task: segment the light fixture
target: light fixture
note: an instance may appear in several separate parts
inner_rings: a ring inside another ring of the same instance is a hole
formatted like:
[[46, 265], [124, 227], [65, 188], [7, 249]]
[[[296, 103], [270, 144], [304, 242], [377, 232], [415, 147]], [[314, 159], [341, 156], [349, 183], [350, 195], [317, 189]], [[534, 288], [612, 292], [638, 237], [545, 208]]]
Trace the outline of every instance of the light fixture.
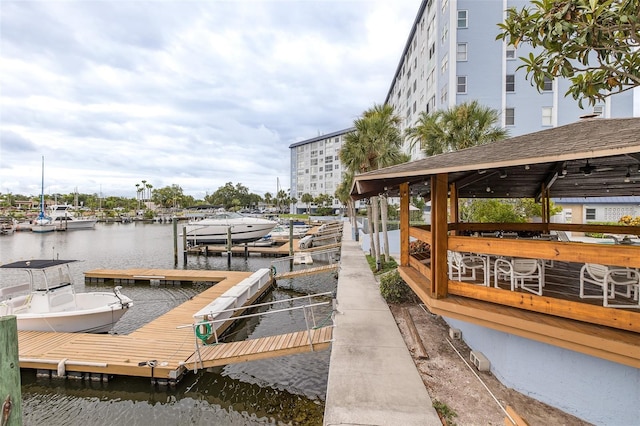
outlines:
[[627, 183], [631, 182], [630, 181], [630, 168], [628, 165], [627, 170], [627, 172], [625, 176], [624, 182]]
[[507, 177], [507, 172], [505, 170], [501, 169], [499, 171], [499, 176], [502, 180], [503, 179]]
[[481, 170], [478, 170], [478, 174], [484, 174], [488, 171], [485, 169]]
[[490, 186], [487, 186], [486, 188], [486, 192], [489, 192], [487, 193], [491, 192], [491, 190]]
[[582, 171], [585, 176], [591, 175], [591, 174], [595, 169], [596, 167], [591, 165], [589, 162], [589, 159], [587, 159], [585, 166], [579, 168], [581, 169], [578, 170]]
[[524, 169], [525, 167], [525, 170], [529, 170], [530, 169], [530, 165], [526, 164], [528, 165], [525, 165]]

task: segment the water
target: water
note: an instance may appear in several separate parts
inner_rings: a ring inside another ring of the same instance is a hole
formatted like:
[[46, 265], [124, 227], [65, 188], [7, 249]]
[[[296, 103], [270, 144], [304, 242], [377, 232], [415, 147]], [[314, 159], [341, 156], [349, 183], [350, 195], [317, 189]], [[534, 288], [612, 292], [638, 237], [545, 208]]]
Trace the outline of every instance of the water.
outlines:
[[[81, 382], [68, 380], [35, 378], [35, 371], [22, 371], [23, 420], [25, 425], [110, 425], [117, 424], [140, 425], [242, 425], [269, 424], [322, 425], [330, 351], [323, 351], [231, 365], [208, 371], [188, 374], [175, 389], [161, 389], [151, 385], [149, 379], [117, 377], [107, 383]], [[98, 268], [123, 269], [144, 267], [174, 269], [173, 238], [173, 225], [135, 223], [131, 224], [98, 224], [95, 230], [82, 230], [41, 234], [22, 232], [0, 238], [0, 264], [32, 258], [78, 259], [71, 266], [78, 291], [105, 291], [104, 285], [85, 284], [83, 272]], [[203, 290], [204, 286], [151, 286], [147, 284], [123, 285], [123, 293], [134, 299], [134, 306], [114, 327], [114, 333], [126, 334], [173, 308]], [[300, 310], [249, 319], [236, 328], [228, 339], [238, 340], [301, 330], [306, 326]], [[337, 281], [332, 272], [300, 278], [279, 281], [277, 286], [263, 301], [282, 300], [297, 296], [335, 290]], [[270, 266], [274, 258], [251, 257], [233, 257], [229, 268], [225, 256], [188, 256], [185, 267], [181, 253], [176, 268], [251, 271]], [[330, 316], [330, 307], [316, 311], [316, 319], [321, 322]], [[0, 282], [1, 287], [11, 283]]]

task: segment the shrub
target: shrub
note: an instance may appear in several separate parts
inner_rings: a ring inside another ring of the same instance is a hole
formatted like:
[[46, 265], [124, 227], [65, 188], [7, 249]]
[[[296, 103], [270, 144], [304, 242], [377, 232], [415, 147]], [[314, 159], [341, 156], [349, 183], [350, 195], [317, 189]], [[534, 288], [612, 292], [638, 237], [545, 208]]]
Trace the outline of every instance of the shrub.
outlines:
[[415, 302], [417, 298], [409, 286], [404, 282], [397, 269], [380, 276], [380, 292], [383, 298], [389, 303], [396, 303]]

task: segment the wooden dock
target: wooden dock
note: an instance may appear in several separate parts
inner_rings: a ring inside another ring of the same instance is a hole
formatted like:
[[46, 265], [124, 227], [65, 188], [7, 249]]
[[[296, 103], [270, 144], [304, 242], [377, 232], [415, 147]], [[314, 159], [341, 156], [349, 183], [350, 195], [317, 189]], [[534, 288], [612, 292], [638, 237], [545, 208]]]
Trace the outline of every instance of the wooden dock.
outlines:
[[[186, 281], [218, 283], [135, 331], [127, 335], [92, 334], [25, 331], [18, 331], [20, 368], [36, 369], [40, 375], [61, 376], [89, 380], [108, 380], [112, 375], [147, 377], [160, 384], [174, 385], [187, 370], [196, 350], [196, 338], [191, 327], [181, 328], [177, 326], [194, 323], [193, 315], [236, 284], [252, 274], [247, 272], [140, 269], [120, 270], [97, 269], [86, 273], [87, 278], [102, 279]], [[314, 330], [314, 345], [300, 344], [304, 338], [281, 335], [252, 340], [219, 345], [223, 347], [230, 345], [234, 350], [225, 352], [223, 360], [208, 359], [208, 362], [219, 362], [216, 365], [322, 349], [328, 347], [331, 337], [331, 330]], [[260, 293], [247, 300], [246, 305], [251, 304], [271, 287], [267, 284]], [[233, 316], [218, 328], [220, 334], [233, 323]], [[254, 348], [257, 352], [253, 355], [248, 348]], [[235, 350], [243, 343], [243, 351]], [[240, 315], [243, 311], [238, 311], [234, 316]]]
[[207, 368], [242, 362], [274, 357], [327, 349], [332, 341], [333, 326], [328, 326], [311, 330], [309, 334], [306, 330], [275, 336], [271, 336], [243, 341], [204, 346], [190, 357], [185, 366], [190, 369]]

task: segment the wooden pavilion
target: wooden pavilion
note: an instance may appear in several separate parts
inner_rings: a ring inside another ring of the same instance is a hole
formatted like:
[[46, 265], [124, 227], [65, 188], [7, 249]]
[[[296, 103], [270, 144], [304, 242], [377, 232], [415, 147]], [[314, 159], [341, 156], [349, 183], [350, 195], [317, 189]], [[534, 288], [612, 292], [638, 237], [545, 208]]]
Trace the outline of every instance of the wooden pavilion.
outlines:
[[[640, 234], [640, 226], [552, 223], [550, 219], [550, 198], [570, 197], [640, 196], [640, 118], [614, 119], [594, 118], [481, 146], [434, 156], [356, 176], [351, 195], [356, 200], [382, 194], [400, 198], [400, 274], [433, 313], [633, 367], [640, 368], [640, 307], [637, 300], [640, 289], [629, 287], [627, 305], [614, 308], [603, 305], [603, 299], [581, 299], [579, 271], [584, 264], [599, 264], [640, 269], [640, 245], [632, 244]], [[502, 257], [536, 259], [545, 265], [545, 283], [538, 294], [517, 287], [511, 288], [495, 277], [495, 269], [488, 263], [484, 282], [456, 278], [448, 272], [451, 252], [470, 253], [494, 259]], [[459, 206], [467, 200], [477, 198], [532, 198], [542, 204], [542, 220], [538, 223], [466, 223], [459, 220]], [[542, 238], [567, 232], [593, 232], [632, 237], [629, 244], [595, 244]], [[425, 226], [411, 226], [409, 219], [410, 197], [418, 195], [432, 201], [431, 223]], [[411, 240], [420, 240], [430, 245], [430, 254], [426, 259], [410, 254]]]

